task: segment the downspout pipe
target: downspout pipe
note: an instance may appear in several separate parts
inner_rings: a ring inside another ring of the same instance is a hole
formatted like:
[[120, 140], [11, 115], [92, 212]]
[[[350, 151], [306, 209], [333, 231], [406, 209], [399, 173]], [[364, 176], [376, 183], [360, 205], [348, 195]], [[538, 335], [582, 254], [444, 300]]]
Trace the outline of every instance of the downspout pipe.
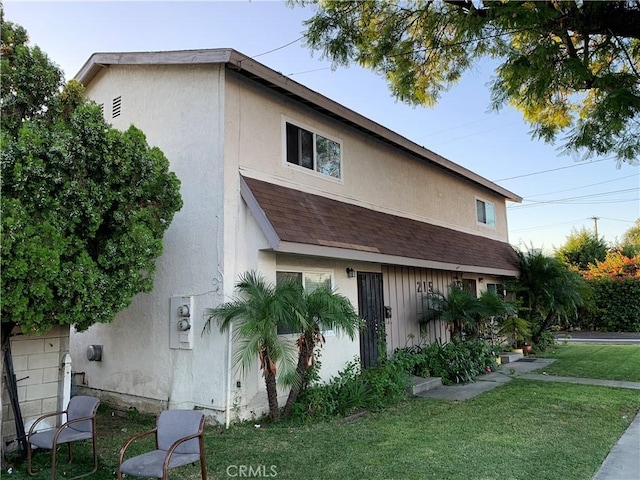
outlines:
[[232, 360], [233, 340], [232, 342], [233, 334], [233, 322], [231, 322], [228, 332], [228, 341], [227, 364], [227, 387], [226, 412], [226, 420], [225, 425], [227, 430], [230, 426], [231, 418], [232, 386]]

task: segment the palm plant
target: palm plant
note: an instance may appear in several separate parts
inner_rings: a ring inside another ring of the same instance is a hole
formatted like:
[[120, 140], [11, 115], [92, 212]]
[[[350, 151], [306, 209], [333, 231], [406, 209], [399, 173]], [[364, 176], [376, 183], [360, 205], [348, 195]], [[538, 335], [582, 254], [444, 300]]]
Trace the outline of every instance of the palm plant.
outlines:
[[555, 258], [546, 256], [540, 252], [536, 251], [524, 252], [518, 251], [520, 275], [511, 287], [521, 304], [520, 309], [521, 315], [530, 322], [532, 329], [532, 341], [537, 344], [543, 332], [547, 330], [555, 323], [559, 321], [565, 322], [576, 316], [579, 308], [584, 306], [588, 307], [591, 302], [591, 291], [589, 286], [579, 274], [571, 271]]
[[267, 283], [264, 278], [255, 272], [247, 272], [241, 276], [236, 286], [239, 296], [230, 301], [212, 309], [206, 309], [205, 314], [206, 318], [204, 330], [210, 331], [213, 319], [217, 320], [221, 333], [229, 330], [233, 324], [233, 336], [237, 346], [234, 356], [234, 366], [240, 366], [243, 376], [254, 366], [257, 357], [265, 380], [270, 416], [273, 421], [278, 421], [280, 416], [278, 403], [276, 378], [278, 373], [285, 376], [290, 375], [295, 365], [295, 346], [279, 335], [276, 327], [294, 323], [299, 315], [296, 309], [300, 296], [300, 287], [290, 283], [274, 286]]
[[298, 360], [296, 370], [283, 414], [287, 417], [291, 412], [292, 408], [300, 393], [308, 383], [308, 371], [315, 366], [315, 356], [316, 348], [322, 345], [325, 341], [322, 331], [324, 329], [346, 334], [350, 339], [354, 339], [362, 325], [362, 319], [358, 316], [349, 299], [327, 288], [319, 288], [311, 292], [300, 290], [300, 298], [296, 303], [297, 311], [296, 322], [293, 326], [295, 330], [300, 332], [296, 344], [298, 348]]
[[429, 294], [426, 298], [427, 305], [421, 319], [422, 323], [434, 320], [441, 320], [448, 324], [450, 329], [452, 338], [462, 340], [464, 333], [473, 335], [477, 332], [479, 320], [481, 312], [481, 304], [476, 296], [455, 284], [451, 284], [448, 289], [448, 293], [446, 296], [440, 292], [435, 291]]
[[497, 334], [501, 325], [505, 319], [516, 315], [517, 311], [517, 307], [512, 303], [506, 301], [494, 292], [486, 291], [482, 292], [479, 298], [480, 307], [479, 311], [480, 317], [480, 329], [484, 330], [485, 334], [485, 338], [488, 338], [492, 346], [497, 346], [498, 341]]
[[531, 334], [530, 325], [528, 321], [516, 316], [510, 316], [505, 318], [500, 329], [500, 333], [508, 337], [511, 341], [512, 348], [519, 348], [519, 344], [529, 338]]

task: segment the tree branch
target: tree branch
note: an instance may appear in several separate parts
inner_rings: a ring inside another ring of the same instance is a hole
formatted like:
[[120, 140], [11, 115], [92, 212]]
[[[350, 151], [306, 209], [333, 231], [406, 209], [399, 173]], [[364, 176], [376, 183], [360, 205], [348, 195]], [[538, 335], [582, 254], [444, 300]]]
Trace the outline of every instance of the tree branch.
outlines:
[[638, 78], [640, 79], [640, 75], [635, 67], [634, 63], [629, 53], [624, 44], [616, 35], [611, 32], [616, 41], [624, 53], [629, 63], [631, 69]]

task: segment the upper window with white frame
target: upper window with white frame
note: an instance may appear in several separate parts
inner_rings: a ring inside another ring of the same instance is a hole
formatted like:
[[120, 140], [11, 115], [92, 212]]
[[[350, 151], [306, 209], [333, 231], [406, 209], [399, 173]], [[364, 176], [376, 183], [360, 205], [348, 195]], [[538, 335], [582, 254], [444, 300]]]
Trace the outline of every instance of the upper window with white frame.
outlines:
[[301, 166], [308, 169], [337, 179], [341, 179], [341, 172], [342, 150], [340, 142], [311, 131], [286, 121], [286, 159], [287, 163]]
[[489, 227], [495, 228], [495, 211], [494, 204], [489, 202], [484, 201], [476, 198], [476, 203], [477, 223], [485, 225]]

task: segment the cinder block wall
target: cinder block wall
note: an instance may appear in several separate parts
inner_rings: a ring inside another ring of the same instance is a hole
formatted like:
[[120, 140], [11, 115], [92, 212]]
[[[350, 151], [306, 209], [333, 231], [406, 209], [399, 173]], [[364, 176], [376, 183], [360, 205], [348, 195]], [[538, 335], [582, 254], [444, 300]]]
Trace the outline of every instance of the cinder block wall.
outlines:
[[[56, 326], [49, 332], [40, 336], [34, 335], [23, 335], [17, 328], [11, 340], [11, 346], [14, 370], [17, 381], [19, 401], [26, 432], [34, 420], [43, 414], [53, 412], [61, 409], [64, 367], [63, 363], [64, 357], [69, 351], [69, 336], [70, 330], [68, 326]], [[16, 439], [16, 431], [13, 412], [6, 387], [2, 390], [2, 443]], [[16, 441], [7, 446], [6, 451], [11, 451], [17, 447]], [[51, 421], [52, 425], [56, 420], [52, 417]]]

